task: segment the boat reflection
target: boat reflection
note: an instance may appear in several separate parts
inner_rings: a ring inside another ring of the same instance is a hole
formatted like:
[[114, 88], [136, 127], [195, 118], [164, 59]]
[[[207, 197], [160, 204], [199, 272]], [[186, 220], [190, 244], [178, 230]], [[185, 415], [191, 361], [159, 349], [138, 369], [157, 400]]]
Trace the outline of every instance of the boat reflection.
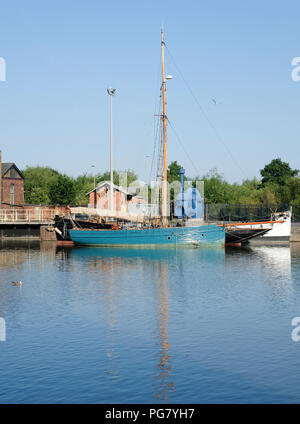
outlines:
[[[131, 298], [139, 287], [132, 278], [139, 278], [147, 297], [146, 301], [149, 305], [149, 312], [153, 315], [137, 326], [137, 331], [143, 332], [148, 325], [149, 337], [145, 335], [145, 340], [153, 344], [151, 359], [155, 365], [155, 373], [150, 383], [154, 390], [156, 403], [168, 403], [172, 398], [172, 394], [175, 390], [173, 352], [177, 347], [171, 345], [169, 332], [170, 324], [170, 318], [176, 294], [174, 290], [172, 279], [175, 273], [182, 276], [182, 282], [186, 277], [186, 273], [191, 273], [193, 264], [200, 263], [205, 267], [215, 268], [218, 263], [224, 263], [224, 250], [218, 248], [214, 249], [194, 248], [186, 247], [177, 249], [173, 248], [147, 248], [137, 249], [115, 248], [111, 249], [103, 248], [86, 248], [82, 247], [68, 248], [57, 247], [55, 243], [42, 242], [22, 245], [13, 243], [9, 246], [3, 247], [0, 252], [0, 265], [9, 267], [13, 263], [17, 263], [21, 267], [29, 263], [25, 271], [30, 273], [32, 260], [39, 266], [44, 262], [53, 261], [56, 268], [64, 274], [60, 276], [63, 284], [54, 285], [48, 284], [42, 287], [43, 293], [48, 290], [54, 295], [57, 302], [62, 299], [72, 305], [75, 300], [76, 309], [82, 307], [81, 312], [85, 311], [85, 305], [82, 297], [77, 301], [78, 288], [83, 289], [81, 296], [88, 295], [92, 292], [93, 301], [98, 309], [97, 318], [101, 314], [105, 317], [104, 324], [106, 328], [100, 337], [105, 337], [105, 349], [107, 361], [104, 366], [105, 372], [117, 385], [124, 377], [125, 371], [122, 367], [120, 343], [128, 337], [128, 331], [134, 349], [140, 349], [144, 334], [133, 335], [127, 325], [122, 324], [122, 315], [136, 322], [136, 316], [139, 306], [135, 300]], [[39, 281], [34, 281], [27, 287], [40, 287]], [[128, 309], [124, 315], [120, 309], [120, 304]], [[130, 302], [123, 302], [125, 297]], [[45, 272], [42, 266], [41, 273]]]
[[154, 384], [156, 393], [156, 401], [159, 403], [169, 403], [169, 391], [175, 391], [175, 385], [173, 380], [171, 377], [172, 366], [171, 361], [172, 357], [171, 352], [171, 347], [168, 336], [169, 312], [169, 298], [170, 294], [168, 289], [167, 276], [167, 265], [165, 261], [159, 264], [161, 278], [158, 282], [157, 289], [157, 306], [158, 312], [157, 316], [158, 320], [158, 337], [160, 346], [158, 367], [158, 372], [154, 380]]
[[[175, 391], [174, 371], [172, 360], [172, 347], [169, 340], [170, 308], [172, 304], [172, 293], [169, 287], [171, 275], [175, 272], [180, 275], [191, 270], [186, 264], [201, 263], [214, 269], [218, 263], [224, 264], [225, 249], [204, 249], [185, 247], [177, 249], [173, 248], [127, 248], [75, 247], [71, 253], [71, 259], [78, 259], [78, 264], [83, 262], [90, 272], [103, 276], [103, 283], [105, 287], [105, 298], [103, 302], [107, 308], [107, 315], [109, 319], [108, 337], [109, 345], [107, 353], [110, 364], [106, 372], [116, 380], [121, 378], [117, 360], [118, 354], [115, 347], [118, 343], [116, 332], [120, 325], [117, 321], [119, 314], [117, 310], [118, 298], [132, 295], [130, 281], [126, 279], [126, 275], [140, 275], [141, 281], [148, 285], [149, 264], [153, 271], [152, 276], [154, 276], [149, 287], [149, 303], [153, 304], [156, 312], [153, 323], [157, 341], [155, 358], [157, 362], [157, 371], [153, 380], [156, 403], [168, 403], [171, 393]], [[117, 337], [125, 337], [123, 333]], [[150, 316], [149, 322], [153, 321]], [[184, 281], [184, 275], [181, 280]]]
[[[263, 246], [259, 246], [255, 246], [238, 248], [233, 247], [229, 248], [226, 248], [226, 263], [229, 264], [233, 261], [235, 261], [237, 256], [243, 256], [251, 261], [251, 267], [254, 263], [258, 267], [264, 266], [274, 278], [283, 278], [287, 280], [291, 280], [291, 250], [290, 246], [269, 246], [267, 245]], [[246, 267], [246, 261], [245, 264]]]
[[257, 289], [263, 291], [263, 293], [268, 293], [268, 297], [274, 306], [284, 303], [288, 303], [298, 289], [296, 284], [294, 284], [293, 271], [291, 257], [291, 252], [292, 248], [289, 246], [276, 246], [265, 245], [263, 246], [254, 246], [237, 249], [226, 249], [226, 266], [229, 273], [234, 264], [233, 262], [240, 261], [240, 266], [242, 270], [242, 274], [245, 281], [250, 281], [257, 285]]
[[168, 403], [169, 399], [169, 392], [175, 390], [175, 384], [171, 377], [172, 366], [171, 363], [171, 348], [168, 337], [169, 313], [169, 301], [170, 295], [168, 287], [168, 262], [174, 260], [174, 256], [179, 255], [178, 251], [171, 249], [126, 249], [122, 248], [118, 249], [96, 248], [78, 248], [73, 250], [72, 257], [78, 256], [86, 258], [88, 262], [90, 271], [94, 271], [106, 273], [108, 283], [105, 291], [106, 295], [105, 302], [108, 308], [109, 324], [108, 335], [109, 349], [107, 349], [107, 356], [109, 360], [109, 366], [106, 372], [112, 377], [119, 379], [119, 373], [117, 369], [116, 360], [117, 354], [115, 350], [116, 310], [116, 296], [118, 296], [114, 283], [119, 279], [124, 267], [132, 267], [136, 270], [140, 269], [143, 270], [143, 264], [147, 261], [151, 261], [154, 272], [158, 277], [154, 284], [154, 291], [157, 327], [156, 331], [159, 348], [157, 352], [157, 373], [154, 379], [154, 388], [157, 403]]
[[105, 266], [103, 261], [98, 261], [94, 258], [90, 264], [92, 268], [100, 270], [102, 272], [106, 272], [107, 277], [106, 282], [104, 293], [104, 301], [107, 308], [108, 324], [109, 326], [107, 334], [107, 346], [106, 353], [108, 361], [107, 373], [112, 379], [117, 380], [119, 379], [119, 375], [116, 360], [118, 356], [116, 349], [117, 344], [116, 335], [116, 326], [117, 322], [116, 313], [117, 306], [116, 305], [116, 298], [117, 294], [115, 286], [115, 280], [117, 276], [115, 272], [115, 266], [114, 262], [111, 258], [107, 260]]

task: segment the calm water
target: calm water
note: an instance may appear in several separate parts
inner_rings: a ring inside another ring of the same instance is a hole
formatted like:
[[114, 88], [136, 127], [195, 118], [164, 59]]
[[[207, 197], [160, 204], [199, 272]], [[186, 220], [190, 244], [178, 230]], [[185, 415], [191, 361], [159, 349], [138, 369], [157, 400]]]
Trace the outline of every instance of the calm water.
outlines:
[[[6, 342], [0, 342], [0, 403], [157, 403], [300, 402], [300, 344], [291, 340], [291, 318], [300, 315], [300, 247], [267, 247], [225, 250], [221, 249], [120, 249], [88, 248], [60, 249], [51, 243], [11, 244], [0, 245], [0, 316], [6, 320]], [[9, 281], [23, 279], [23, 287], [13, 287]]]

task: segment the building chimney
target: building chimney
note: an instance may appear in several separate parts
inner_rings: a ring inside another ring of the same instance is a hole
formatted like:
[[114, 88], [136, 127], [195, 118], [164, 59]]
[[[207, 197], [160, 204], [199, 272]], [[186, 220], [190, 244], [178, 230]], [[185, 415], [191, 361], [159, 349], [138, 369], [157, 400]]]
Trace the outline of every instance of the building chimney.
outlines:
[[0, 149], [0, 209], [2, 205], [2, 152]]

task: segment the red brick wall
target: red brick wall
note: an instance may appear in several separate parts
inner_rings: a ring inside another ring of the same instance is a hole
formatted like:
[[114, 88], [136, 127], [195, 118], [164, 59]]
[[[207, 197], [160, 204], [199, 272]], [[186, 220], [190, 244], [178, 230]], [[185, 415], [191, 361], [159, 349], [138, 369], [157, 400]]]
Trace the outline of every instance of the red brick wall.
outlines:
[[30, 214], [30, 219], [38, 219], [39, 216], [42, 219], [53, 219], [55, 215], [64, 216], [68, 215], [68, 213], [67, 206], [45, 205], [40, 206], [32, 205], [25, 205], [23, 209], [25, 212]]
[[[103, 209], [110, 209], [110, 190], [105, 187], [105, 186], [98, 189], [96, 196], [96, 202], [95, 199], [95, 191], [91, 192], [89, 195], [89, 203], [91, 207]], [[127, 203], [126, 196], [122, 191], [120, 194], [119, 190], [114, 190], [114, 201], [115, 209], [119, 211], [121, 210], [121, 205], [125, 205], [125, 207]]]
[[96, 195], [95, 191], [94, 191], [90, 193], [89, 196], [89, 202], [91, 206], [91, 207], [96, 208], [96, 198], [95, 200]]
[[0, 206], [1, 208], [2, 200], [2, 153], [0, 149]]
[[4, 203], [8, 205], [6, 206], [10, 205], [10, 185], [14, 183], [14, 204], [17, 205], [23, 205], [24, 203], [24, 180], [22, 179], [12, 178], [8, 178], [4, 177], [2, 180], [2, 203]]

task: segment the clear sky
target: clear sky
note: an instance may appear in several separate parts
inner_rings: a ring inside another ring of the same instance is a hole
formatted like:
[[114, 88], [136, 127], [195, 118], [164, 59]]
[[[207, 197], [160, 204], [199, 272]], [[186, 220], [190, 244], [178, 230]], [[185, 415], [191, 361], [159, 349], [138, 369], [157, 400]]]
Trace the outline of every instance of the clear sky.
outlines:
[[291, 81], [292, 59], [300, 54], [299, 24], [300, 6], [298, 1], [245, 1], [135, 0], [121, 1], [71, 0], [33, 1], [1, 1], [0, 16], [0, 57], [5, 58], [7, 82], [0, 82], [0, 146], [4, 161], [14, 161], [21, 169], [28, 165], [47, 165], [73, 176], [92, 171], [91, 165], [95, 163], [98, 173], [109, 169], [109, 99], [105, 89], [110, 85], [118, 89], [114, 102], [114, 161], [116, 169], [132, 168], [144, 179], [147, 157], [153, 155], [155, 107], [159, 94], [160, 50], [160, 30], [163, 23], [167, 46], [196, 98], [234, 157], [234, 162], [204, 117], [167, 51], [166, 56], [166, 72], [173, 75], [173, 80], [168, 82], [168, 117], [185, 147], [180, 145], [173, 131], [169, 129], [168, 150], [168, 161], [176, 160], [184, 166], [188, 176], [203, 175], [214, 167], [230, 181], [241, 181], [246, 177], [259, 176], [259, 170], [273, 158], [280, 157], [296, 168], [300, 168], [300, 82]]

